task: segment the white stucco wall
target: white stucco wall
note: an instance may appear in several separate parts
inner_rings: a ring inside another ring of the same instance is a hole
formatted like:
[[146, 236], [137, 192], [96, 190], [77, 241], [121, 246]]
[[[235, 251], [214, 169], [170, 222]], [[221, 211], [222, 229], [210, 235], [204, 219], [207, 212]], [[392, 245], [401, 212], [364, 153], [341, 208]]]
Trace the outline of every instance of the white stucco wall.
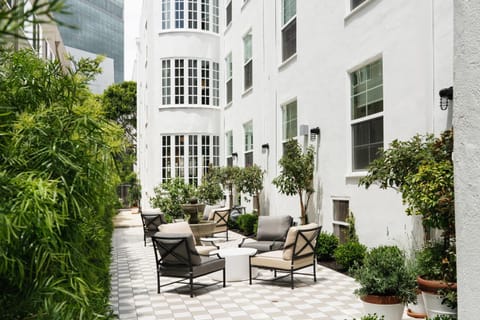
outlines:
[[455, 135], [454, 150], [455, 196], [457, 248], [458, 300], [458, 319], [477, 319], [480, 312], [480, 291], [478, 287], [480, 280], [480, 269], [478, 263], [480, 259], [480, 216], [478, 212], [480, 207], [480, 112], [480, 17], [480, 1], [455, 1], [455, 31], [454, 90], [454, 121]]

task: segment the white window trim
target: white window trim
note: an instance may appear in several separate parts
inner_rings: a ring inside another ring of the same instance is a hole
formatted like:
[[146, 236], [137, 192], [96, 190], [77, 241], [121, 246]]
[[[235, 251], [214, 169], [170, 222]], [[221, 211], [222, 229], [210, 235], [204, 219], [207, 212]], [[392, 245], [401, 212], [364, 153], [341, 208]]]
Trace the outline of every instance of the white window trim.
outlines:
[[[213, 34], [218, 35], [220, 31], [220, 25], [217, 33], [213, 31], [214, 11], [213, 1], [211, 0], [208, 1], [208, 13], [209, 17], [208, 22], [208, 30], [202, 30], [201, 26], [202, 22], [201, 15], [202, 14], [201, 7], [202, 3], [198, 0], [196, 9], [197, 17], [196, 21], [198, 27], [190, 29], [188, 26], [189, 19], [188, 18], [189, 9], [188, 4], [188, 0], [183, 0], [183, 28], [176, 28], [176, 21], [175, 16], [176, 10], [176, 6], [175, 0], [170, 0], [169, 6], [169, 10], [170, 24], [169, 28], [163, 29], [163, 7], [161, 7], [161, 12], [160, 17], [161, 21], [159, 34], [165, 33], [176, 32], [196, 32], [209, 33]], [[219, 25], [220, 23], [220, 11], [217, 17]]]
[[[226, 56], [224, 60], [225, 62], [225, 99], [226, 107], [230, 106], [233, 102], [233, 91], [234, 93], [233, 86], [233, 58], [232, 51], [230, 51]], [[226, 100], [228, 99], [227, 90], [227, 83], [230, 81], [232, 81], [232, 96], [230, 101]], [[226, 74], [228, 73], [228, 69], [227, 64], [228, 64], [227, 59], [230, 58], [230, 66], [231, 64], [230, 71], [230, 75]]]
[[295, 15], [291, 17], [288, 21], [284, 22], [283, 21], [284, 8], [283, 7], [283, 1], [281, 0], [280, 5], [280, 20], [279, 18], [280, 24], [280, 45], [279, 47], [280, 51], [279, 58], [280, 56], [280, 61], [278, 69], [282, 69], [287, 65], [294, 60], [296, 60], [297, 53], [297, 49], [296, 52], [289, 57], [287, 59], [283, 60], [283, 41], [282, 37], [283, 31], [294, 19], [297, 19], [297, 10], [295, 10]]
[[229, 29], [233, 22], [233, 0], [227, 0], [225, 6], [224, 11], [225, 9], [225, 21], [226, 23], [227, 15], [227, 9], [230, 4], [231, 6], [231, 19], [229, 23], [227, 25], [225, 22], [226, 30], [228, 30]]
[[[243, 49], [244, 53], [243, 54], [243, 79], [244, 77], [243, 86], [243, 93], [244, 93], [253, 89], [253, 62], [254, 64], [253, 57], [253, 37], [252, 28], [250, 28], [242, 35]], [[251, 86], [247, 88], [246, 89], [244, 85], [245, 81], [245, 66], [250, 62], [252, 62], [252, 77]], [[246, 62], [245, 59], [245, 39], [249, 34], [251, 38], [251, 56]]]
[[[280, 131], [281, 137], [281, 145], [291, 139], [298, 139], [299, 135], [299, 131], [298, 122], [299, 124], [298, 118], [298, 101], [297, 97], [294, 97], [287, 100], [283, 103], [280, 105], [281, 111], [281, 120], [280, 118], [281, 123], [280, 127], [281, 133]], [[284, 136], [284, 114], [286, 106], [292, 103], [297, 102], [297, 125], [296, 136], [292, 137], [286, 139]]]
[[352, 17], [356, 16], [358, 12], [363, 10], [366, 7], [378, 0], [366, 0], [361, 4], [352, 10], [351, 9], [351, 0], [345, 0], [345, 4], [346, 14], [344, 18], [344, 22], [348, 22]]

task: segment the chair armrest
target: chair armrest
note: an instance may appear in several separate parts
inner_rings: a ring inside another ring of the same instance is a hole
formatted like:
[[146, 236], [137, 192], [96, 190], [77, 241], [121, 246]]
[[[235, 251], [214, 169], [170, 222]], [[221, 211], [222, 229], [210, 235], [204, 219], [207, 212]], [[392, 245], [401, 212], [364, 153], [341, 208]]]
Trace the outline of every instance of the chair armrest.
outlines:
[[213, 246], [217, 248], [217, 249], [221, 248], [219, 246], [215, 244], [215, 240], [202, 239], [202, 237], [200, 240], [203, 246], [204, 244], [204, 243], [210, 246]]
[[242, 240], [238, 245], [239, 248], [242, 247], [246, 239], [247, 239], [249, 238], [245, 237], [243, 238], [242, 239]]

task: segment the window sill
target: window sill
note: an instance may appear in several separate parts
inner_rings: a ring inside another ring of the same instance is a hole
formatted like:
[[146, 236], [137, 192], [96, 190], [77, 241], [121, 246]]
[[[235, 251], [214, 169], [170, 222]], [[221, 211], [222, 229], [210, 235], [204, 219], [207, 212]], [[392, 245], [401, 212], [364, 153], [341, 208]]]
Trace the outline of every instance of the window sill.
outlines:
[[349, 21], [353, 16], [357, 15], [358, 12], [363, 10], [363, 9], [371, 4], [371, 3], [377, 1], [375, 0], [367, 0], [352, 10], [348, 12], [346, 16], [344, 17], [344, 21], [345, 23]]
[[248, 95], [253, 91], [253, 86], [250, 87], [243, 92], [241, 96], [243, 97], [241, 98], [243, 98]]
[[297, 52], [290, 57], [284, 61], [278, 66], [278, 70], [280, 71], [282, 70], [292, 63], [297, 60]]
[[232, 100], [231, 102], [227, 103], [225, 107], [224, 108], [225, 110], [230, 108], [231, 106], [232, 108], [233, 102]]
[[358, 179], [364, 177], [368, 174], [368, 172], [367, 170], [364, 170], [360, 171], [355, 171], [347, 173], [345, 176], [346, 179]]
[[192, 33], [197, 34], [199, 33], [214, 36], [218, 37], [220, 33], [216, 33], [212, 31], [208, 31], [197, 29], [168, 29], [166, 30], [162, 30], [159, 32], [158, 33], [159, 36], [161, 36], [174, 33]]
[[192, 105], [184, 104], [182, 105], [162, 105], [158, 106], [158, 110], [173, 109], [208, 109], [217, 110], [221, 107], [217, 106], [201, 105]]

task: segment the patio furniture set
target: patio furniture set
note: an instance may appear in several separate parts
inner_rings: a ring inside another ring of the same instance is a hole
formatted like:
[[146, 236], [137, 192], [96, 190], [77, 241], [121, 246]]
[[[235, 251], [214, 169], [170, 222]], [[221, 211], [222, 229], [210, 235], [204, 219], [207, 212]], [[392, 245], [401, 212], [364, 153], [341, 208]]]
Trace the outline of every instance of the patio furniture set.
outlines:
[[[315, 261], [316, 263], [315, 249], [316, 241], [321, 227], [314, 223], [300, 226], [292, 226], [293, 220], [290, 216], [273, 217], [260, 216], [258, 222], [258, 229], [256, 239], [243, 238], [238, 247], [226, 247], [220, 248], [218, 242], [223, 239], [212, 235], [221, 232], [226, 232], [225, 238], [228, 242], [228, 221], [230, 210], [225, 208], [218, 208], [205, 215], [207, 220], [216, 223], [211, 234], [195, 234], [190, 225], [186, 222], [167, 223], [160, 213], [141, 213], [144, 230], [144, 245], [147, 238], [151, 238], [155, 254], [157, 278], [157, 293], [161, 287], [177, 283], [188, 284], [191, 298], [195, 289], [222, 283], [224, 288], [227, 281], [241, 281], [248, 280], [252, 285], [252, 279], [256, 277], [259, 269], [273, 270], [274, 276], [270, 279], [258, 279], [263, 281], [270, 280], [275, 280], [290, 276], [290, 287], [294, 290], [294, 274], [306, 274], [297, 271], [313, 265], [313, 273], [309, 273], [316, 283]], [[207, 275], [216, 282], [206, 284], [196, 283], [194, 288], [194, 279]], [[160, 282], [160, 277], [179, 278], [180, 280], [164, 284]], [[285, 275], [277, 276], [278, 272]]]

